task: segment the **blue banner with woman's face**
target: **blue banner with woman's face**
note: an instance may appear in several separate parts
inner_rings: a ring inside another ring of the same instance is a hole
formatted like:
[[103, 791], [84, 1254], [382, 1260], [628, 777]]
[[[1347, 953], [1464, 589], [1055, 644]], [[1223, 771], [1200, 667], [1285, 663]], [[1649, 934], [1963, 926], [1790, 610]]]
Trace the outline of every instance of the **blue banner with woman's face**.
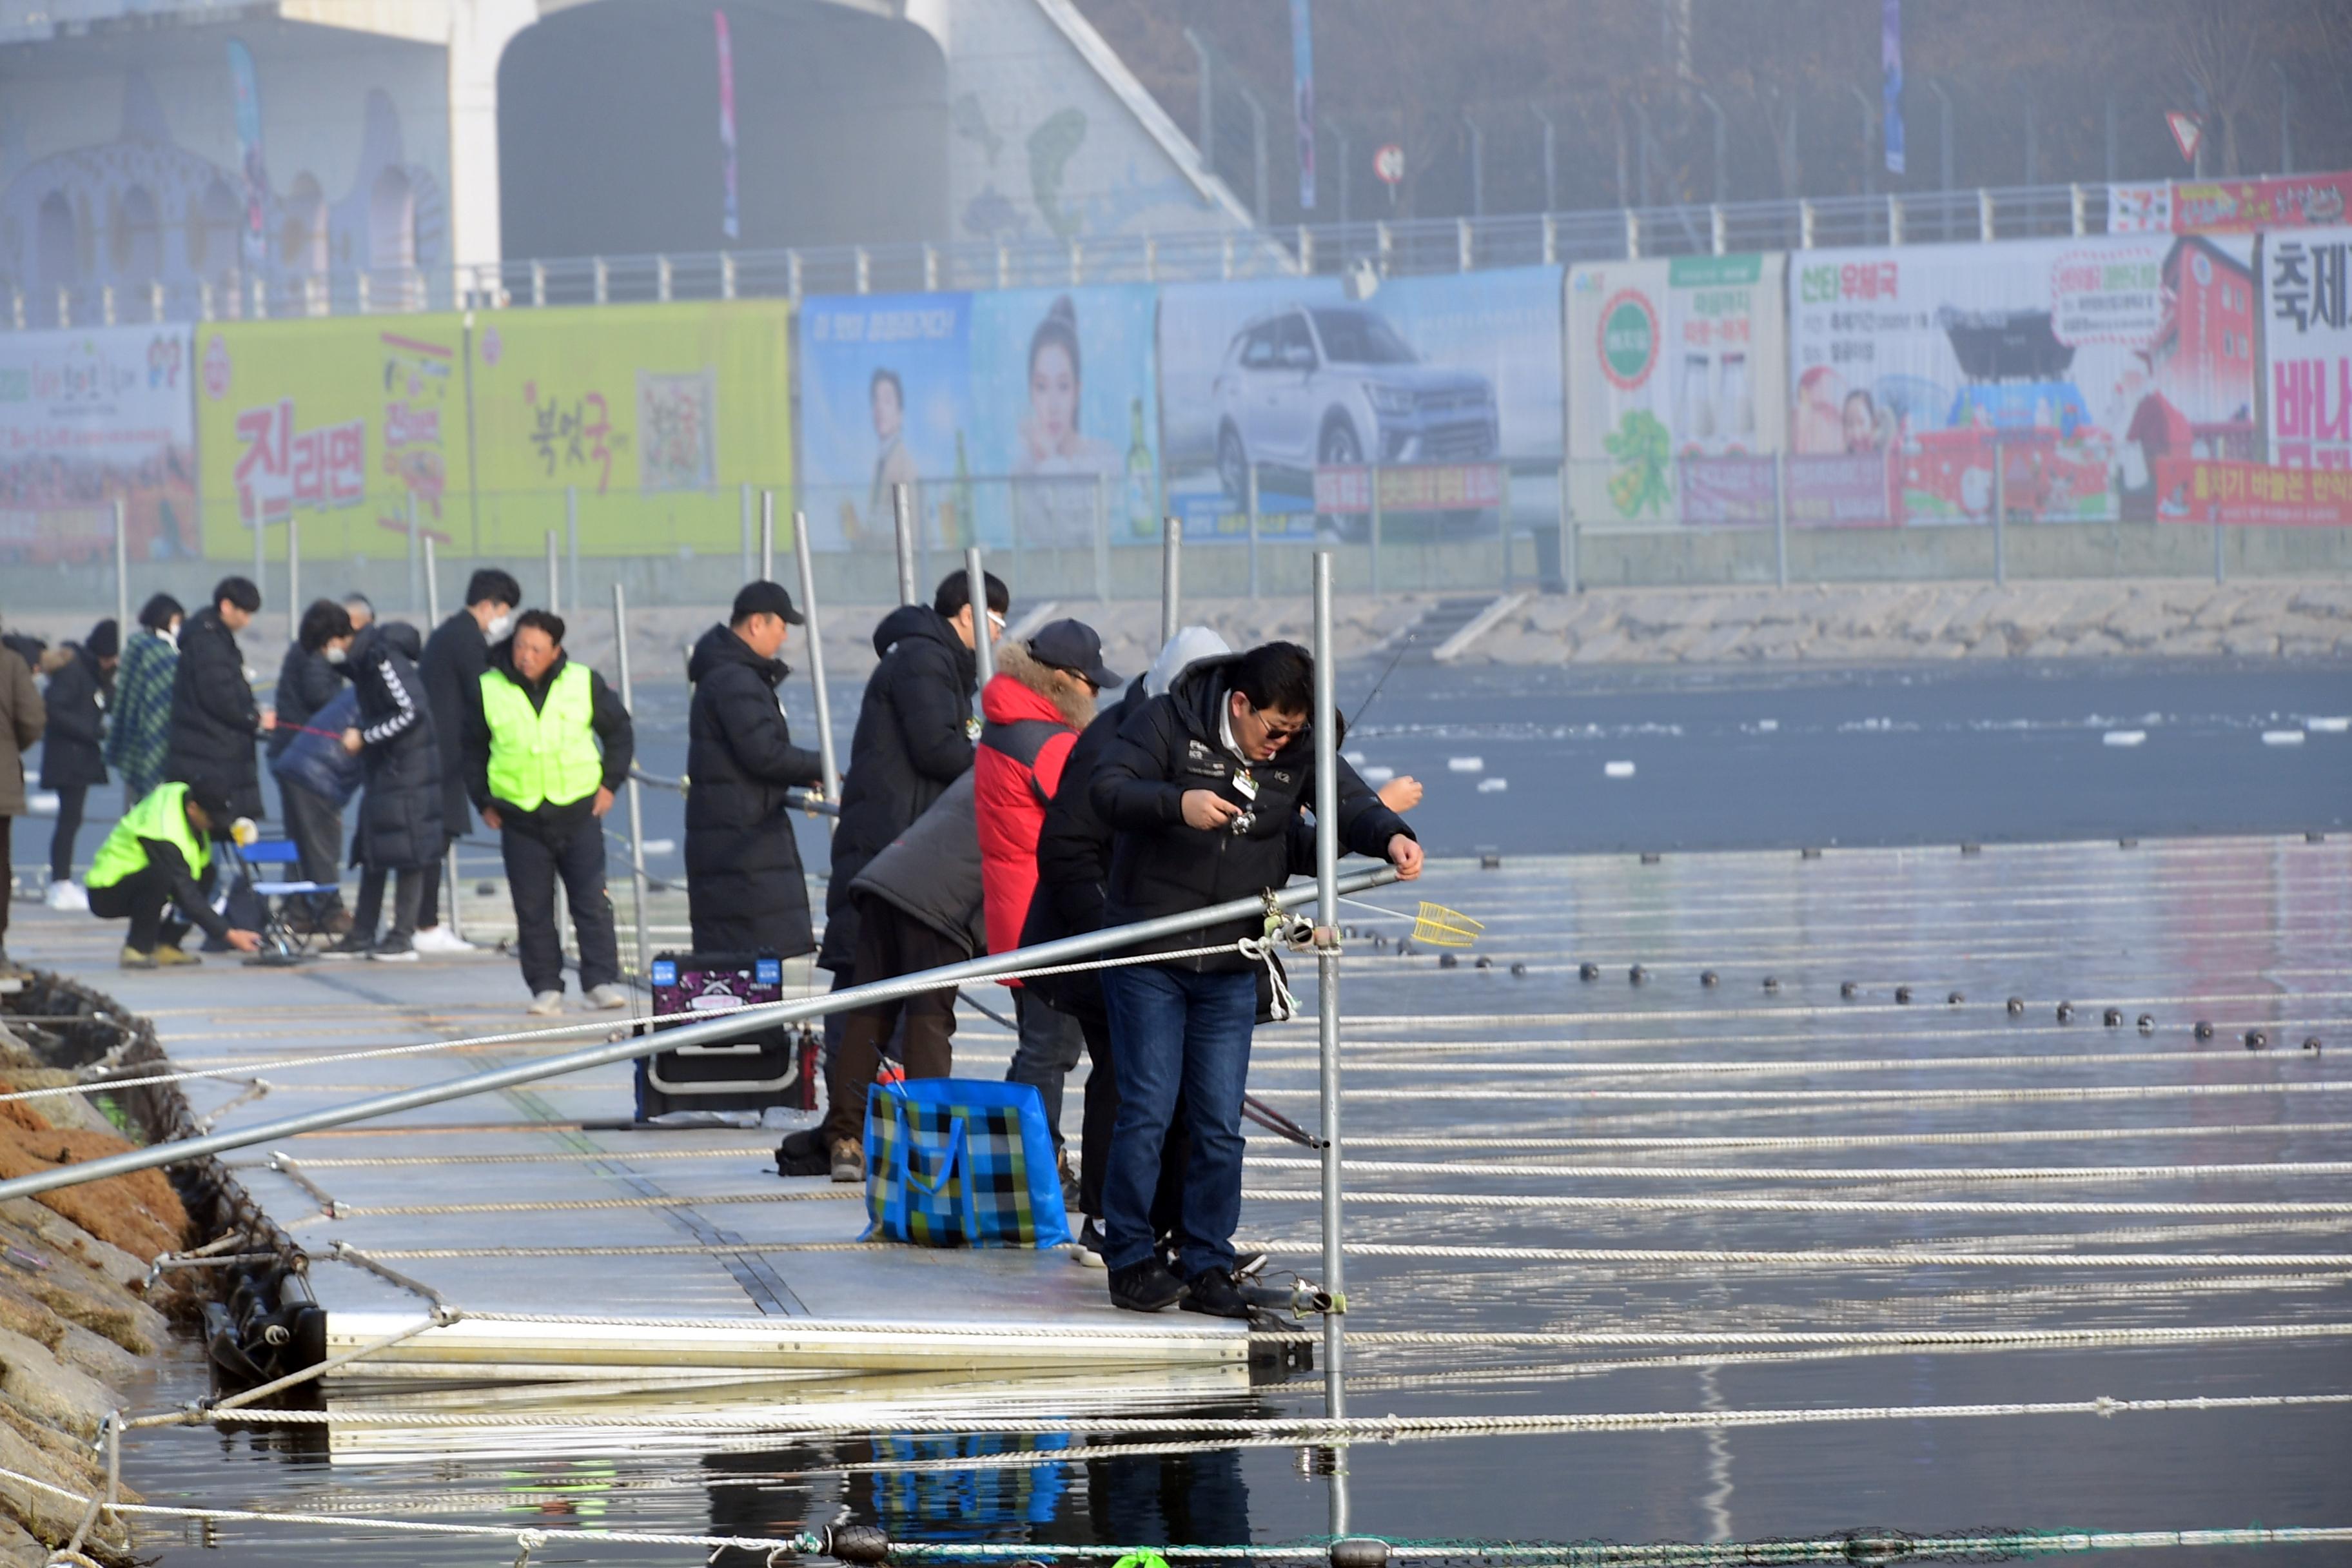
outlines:
[[926, 540], [932, 544], [961, 544], [966, 529], [958, 520], [953, 479], [971, 437], [969, 336], [971, 297], [960, 292], [886, 296], [814, 297], [803, 302], [799, 314], [802, 463], [799, 468], [800, 506], [808, 517], [813, 547], [828, 550], [891, 549], [894, 487], [908, 485]]

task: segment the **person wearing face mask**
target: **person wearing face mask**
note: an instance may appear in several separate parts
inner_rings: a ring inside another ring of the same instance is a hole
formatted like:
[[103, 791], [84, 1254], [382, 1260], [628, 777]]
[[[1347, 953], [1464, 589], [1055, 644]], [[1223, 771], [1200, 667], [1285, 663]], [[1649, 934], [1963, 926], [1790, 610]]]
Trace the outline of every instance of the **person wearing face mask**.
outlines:
[[233, 574], [217, 583], [209, 604], [188, 617], [184, 626], [173, 697], [166, 773], [173, 781], [215, 784], [235, 816], [259, 819], [267, 816], [260, 786], [257, 742], [275, 726], [275, 710], [257, 703], [236, 637], [261, 609], [262, 595], [251, 580]]
[[[488, 647], [509, 636], [522, 593], [513, 574], [495, 567], [475, 571], [467, 584], [465, 606], [446, 618], [426, 640], [419, 666], [433, 718], [438, 751], [442, 795], [441, 823], [446, 842], [421, 873], [421, 899], [413, 944], [418, 953], [467, 952], [471, 945], [443, 927], [439, 919], [446, 847], [463, 837], [470, 826], [462, 745], [466, 712], [478, 692], [480, 677], [488, 667]], [[458, 891], [453, 886], [446, 891], [453, 906]]]
[[[308, 605], [283, 661], [276, 692], [279, 724], [271, 733], [265, 748], [279, 782], [279, 796], [289, 835], [299, 852], [302, 879], [334, 885], [340, 879], [342, 823], [341, 804], [320, 795], [275, 767], [297, 736], [314, 723], [344, 689], [349, 671], [347, 661], [354, 633], [347, 609], [323, 597]], [[351, 930], [352, 920], [338, 893], [308, 896], [292, 916], [312, 930], [341, 937]]]
[[184, 614], [182, 605], [169, 595], [158, 593], [141, 608], [136, 631], [122, 650], [116, 676], [114, 704], [105, 742], [104, 760], [121, 775], [126, 810], [163, 782], [178, 657], [177, 638]]

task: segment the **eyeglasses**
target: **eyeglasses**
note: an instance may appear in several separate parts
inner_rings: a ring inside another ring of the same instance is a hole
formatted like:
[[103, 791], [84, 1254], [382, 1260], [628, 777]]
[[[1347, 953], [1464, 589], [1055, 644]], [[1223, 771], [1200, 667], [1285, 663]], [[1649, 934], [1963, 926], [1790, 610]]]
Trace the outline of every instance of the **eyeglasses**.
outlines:
[[1003, 614], [991, 610], [986, 613], [988, 620], [992, 629], [1001, 632], [1007, 625], [1007, 617]]
[[1303, 733], [1307, 724], [1285, 725], [1277, 724], [1262, 710], [1248, 703], [1244, 696], [1244, 702], [1250, 716], [1263, 731], [1267, 741], [1278, 744], [1285, 743]]

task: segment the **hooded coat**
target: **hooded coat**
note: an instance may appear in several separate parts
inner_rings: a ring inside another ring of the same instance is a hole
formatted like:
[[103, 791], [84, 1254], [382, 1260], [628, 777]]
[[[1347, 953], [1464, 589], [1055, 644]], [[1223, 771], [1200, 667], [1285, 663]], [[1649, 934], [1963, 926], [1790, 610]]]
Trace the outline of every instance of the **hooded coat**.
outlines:
[[353, 846], [353, 863], [381, 868], [420, 867], [433, 863], [443, 850], [439, 752], [434, 720], [415, 661], [422, 650], [416, 628], [404, 622], [376, 622], [362, 631], [351, 650], [365, 781]]
[[315, 716], [341, 693], [351, 663], [349, 653], [341, 666], [328, 658], [324, 650], [306, 649], [299, 641], [289, 644], [282, 662], [275, 697], [278, 722], [265, 742], [265, 752], [272, 762], [280, 757], [303, 728], [310, 726]]
[[825, 937], [816, 963], [839, 973], [853, 963], [857, 926], [848, 887], [870, 859], [899, 836], [972, 765], [974, 734], [971, 693], [976, 679], [976, 658], [946, 619], [928, 605], [903, 605], [882, 619], [872, 637], [881, 661], [868, 680], [856, 731], [832, 847]]
[[[1103, 756], [1123, 726], [1149, 700], [1145, 680], [1131, 680], [1119, 703], [1098, 713], [1080, 733], [1062, 765], [1062, 782], [1045, 810], [1036, 851], [1037, 884], [1021, 935], [1022, 945], [1033, 945], [1099, 930], [1104, 924], [1114, 832], [1095, 807], [1089, 784]], [[1023, 984], [1055, 1009], [1098, 1021], [1107, 1018], [1097, 971], [1032, 978]]]
[[999, 952], [1017, 948], [1038, 885], [1037, 848], [1048, 805], [1059, 790], [1080, 729], [1093, 718], [1093, 699], [1085, 687], [1057, 691], [1051, 669], [1036, 661], [1023, 644], [1008, 640], [998, 645], [998, 671], [981, 695], [984, 724], [974, 756], [976, 829], [983, 863], [988, 952]]
[[462, 751], [467, 710], [478, 702], [479, 679], [488, 666], [489, 641], [469, 610], [460, 609], [443, 621], [425, 642], [420, 667], [440, 743], [443, 771], [443, 819], [446, 833], [452, 837], [465, 834], [470, 823]]
[[[1235, 785], [1243, 763], [1223, 744], [1223, 716], [1238, 655], [1198, 661], [1177, 679], [1168, 694], [1149, 700], [1125, 721], [1089, 783], [1095, 808], [1115, 831], [1104, 921], [1110, 926], [1191, 910], [1284, 887], [1292, 873], [1300, 811], [1311, 805], [1315, 791], [1315, 740], [1311, 726], [1304, 729], [1270, 762], [1250, 764], [1255, 797]], [[1412, 832], [1341, 759], [1338, 791], [1339, 843], [1349, 851], [1380, 858], [1393, 836]], [[1182, 820], [1181, 798], [1192, 789], [1207, 789], [1244, 808], [1249, 826], [1195, 829]], [[1261, 935], [1263, 922], [1252, 917], [1139, 944], [1132, 952], [1162, 952]], [[1210, 973], [1242, 971], [1250, 961], [1230, 951], [1179, 961], [1181, 967]]]
[[849, 886], [882, 900], [960, 946], [965, 958], [979, 956], [986, 948], [982, 865], [975, 826], [974, 780], [969, 773], [954, 782], [898, 838], [870, 859]]
[[72, 658], [50, 676], [45, 696], [48, 721], [43, 746], [40, 783], [43, 789], [56, 790], [102, 785], [108, 781], [102, 752], [104, 698], [111, 682], [96, 658], [79, 645], [68, 645]]
[[215, 605], [207, 605], [186, 616], [183, 622], [173, 698], [165, 772], [170, 780], [212, 784], [226, 798], [235, 815], [257, 818], [265, 816], [255, 746], [261, 733], [259, 709], [245, 670], [241, 648]]
[[27, 805], [21, 754], [42, 738], [47, 721], [46, 707], [26, 661], [12, 648], [0, 647], [0, 819], [23, 816]]
[[790, 670], [782, 660], [761, 658], [727, 626], [716, 624], [696, 643], [687, 669], [693, 689], [689, 716], [685, 856], [697, 952], [750, 951], [789, 958], [810, 952], [814, 945], [806, 885], [786, 790], [822, 784], [822, 760], [818, 752], [793, 744], [775, 689]]

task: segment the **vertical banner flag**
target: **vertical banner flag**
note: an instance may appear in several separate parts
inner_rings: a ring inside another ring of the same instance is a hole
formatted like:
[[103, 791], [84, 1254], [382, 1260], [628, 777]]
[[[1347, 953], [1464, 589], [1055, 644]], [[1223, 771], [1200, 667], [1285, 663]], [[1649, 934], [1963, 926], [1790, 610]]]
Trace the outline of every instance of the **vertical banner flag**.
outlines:
[[734, 81], [730, 26], [724, 10], [715, 10], [714, 15], [719, 84], [719, 135], [722, 158], [724, 197], [722, 234], [729, 241], [740, 238]]
[[1903, 75], [1901, 50], [1901, 0], [1882, 0], [1882, 62], [1884, 103], [1883, 115], [1885, 170], [1897, 175], [1906, 172], [1905, 131], [1901, 107]]
[[2268, 235], [2263, 240], [2263, 348], [2268, 377], [2269, 462], [2283, 467], [2352, 471], [2352, 229], [2336, 228], [2293, 235]]
[[268, 184], [262, 148], [258, 82], [250, 49], [241, 40], [230, 39], [226, 47], [232, 79], [235, 129], [238, 143], [245, 213], [241, 226], [241, 255], [247, 269], [260, 268], [266, 259], [266, 213]]
[[1292, 37], [1294, 58], [1294, 108], [1299, 162], [1300, 205], [1303, 211], [1313, 211], [1316, 205], [1316, 176], [1315, 111], [1311, 40], [1311, 0], [1291, 0]]

